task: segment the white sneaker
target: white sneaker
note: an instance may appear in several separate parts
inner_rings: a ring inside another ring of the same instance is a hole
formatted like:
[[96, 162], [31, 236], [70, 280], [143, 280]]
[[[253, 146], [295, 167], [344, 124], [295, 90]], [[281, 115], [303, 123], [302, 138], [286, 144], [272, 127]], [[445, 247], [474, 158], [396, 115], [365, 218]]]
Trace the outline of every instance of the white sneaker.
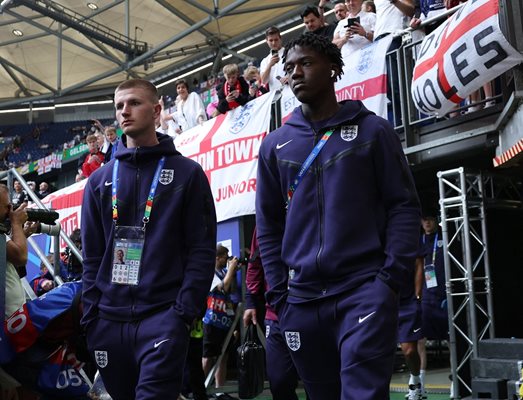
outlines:
[[409, 384], [409, 391], [407, 396], [405, 397], [409, 400], [423, 400], [423, 396], [422, 392], [421, 385], [420, 383], [416, 384]]

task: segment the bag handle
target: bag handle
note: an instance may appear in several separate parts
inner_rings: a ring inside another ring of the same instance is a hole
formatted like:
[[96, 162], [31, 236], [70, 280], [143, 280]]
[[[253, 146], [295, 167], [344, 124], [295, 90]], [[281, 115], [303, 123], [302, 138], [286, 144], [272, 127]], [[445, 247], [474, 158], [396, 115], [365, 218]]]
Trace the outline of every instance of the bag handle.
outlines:
[[244, 344], [247, 340], [248, 341], [254, 342], [261, 345], [265, 348], [266, 347], [265, 338], [265, 337], [261, 328], [259, 324], [255, 325], [251, 322], [250, 322], [245, 331], [243, 342]]

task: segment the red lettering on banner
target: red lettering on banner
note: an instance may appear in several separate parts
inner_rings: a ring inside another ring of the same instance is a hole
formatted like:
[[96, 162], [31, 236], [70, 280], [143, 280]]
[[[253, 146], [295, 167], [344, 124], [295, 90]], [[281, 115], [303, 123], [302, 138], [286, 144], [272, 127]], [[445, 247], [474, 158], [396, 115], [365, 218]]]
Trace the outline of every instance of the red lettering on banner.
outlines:
[[442, 32], [440, 45], [436, 41], [435, 46], [438, 46], [433, 56], [429, 59], [416, 66], [413, 73], [413, 80], [415, 80], [436, 66], [437, 67], [438, 83], [441, 89], [447, 98], [456, 104], [464, 100], [456, 94], [456, 89], [450, 85], [445, 74], [444, 59], [445, 54], [456, 41], [468, 33], [468, 25], [477, 26], [489, 18], [497, 14], [499, 5], [497, 0], [493, 0], [486, 3], [471, 13], [448, 34], [448, 30], [452, 22], [451, 20]]
[[337, 101], [352, 100], [362, 100], [376, 96], [382, 94], [386, 94], [386, 75], [382, 73], [382, 75], [360, 82], [354, 84], [343, 88], [336, 91]]
[[[258, 151], [262, 141], [266, 134], [266, 132], [255, 136], [239, 138], [210, 148], [206, 151], [189, 157], [200, 164], [209, 177], [210, 172], [241, 163], [248, 162], [257, 157]], [[200, 147], [201, 151], [204, 146]], [[208, 143], [205, 147], [209, 147]]]
[[26, 307], [28, 306], [24, 305], [3, 323], [6, 334], [9, 338], [9, 341], [16, 352], [21, 352], [27, 349], [35, 342], [39, 335], [35, 327], [32, 322]]
[[[207, 134], [200, 143], [199, 154], [206, 153], [212, 150], [212, 138], [221, 126], [226, 117], [226, 114], [220, 114], [214, 119], [215, 121], [212, 127]], [[200, 163], [206, 174], [208, 180], [211, 184], [211, 170], [204, 169], [204, 164]], [[194, 157], [190, 157], [194, 160], [198, 162], [198, 160]]]
[[182, 146], [186, 145], [195, 141], [199, 136], [198, 134], [194, 134], [194, 135], [187, 137], [182, 138], [182, 139], [178, 145], [178, 146]]
[[[74, 213], [64, 218], [60, 221], [61, 229], [69, 236], [75, 229], [79, 228], [78, 216], [78, 212], [74, 212]], [[63, 239], [61, 239], [61, 245], [60, 243], [61, 248], [65, 248], [67, 245]]]
[[225, 187], [218, 188], [218, 195], [215, 199], [216, 203], [222, 201], [226, 199], [229, 199], [237, 195], [249, 192], [256, 192], [256, 181], [255, 177], [250, 179], [246, 180], [225, 186]]

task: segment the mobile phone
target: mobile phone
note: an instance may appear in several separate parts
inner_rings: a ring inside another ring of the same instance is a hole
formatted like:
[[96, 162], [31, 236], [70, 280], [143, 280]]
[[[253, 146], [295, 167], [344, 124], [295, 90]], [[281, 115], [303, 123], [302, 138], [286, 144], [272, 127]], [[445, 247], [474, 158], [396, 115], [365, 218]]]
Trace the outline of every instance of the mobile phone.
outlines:
[[347, 25], [344, 27], [348, 29], [349, 28], [355, 24], [355, 22], [360, 23], [360, 16], [353, 18], [348, 18], [347, 21]]
[[276, 50], [272, 49], [271, 51], [271, 55], [275, 55], [278, 54], [278, 50]]
[[174, 103], [174, 99], [171, 97], [167, 95], [165, 95], [163, 96], [164, 108], [168, 109], [172, 107]]

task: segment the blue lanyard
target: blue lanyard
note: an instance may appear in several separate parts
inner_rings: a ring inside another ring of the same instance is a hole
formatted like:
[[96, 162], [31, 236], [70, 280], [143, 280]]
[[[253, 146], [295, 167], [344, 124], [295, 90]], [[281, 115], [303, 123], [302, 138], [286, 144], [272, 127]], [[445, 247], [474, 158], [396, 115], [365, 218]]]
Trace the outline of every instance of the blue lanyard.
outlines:
[[[159, 160], [155, 174], [152, 181], [145, 207], [144, 216], [142, 220], [143, 224], [143, 228], [145, 231], [145, 225], [149, 222], [155, 193], [157, 188], [162, 169], [165, 161], [165, 157], [163, 157]], [[113, 219], [116, 225], [117, 223], [118, 217], [117, 194], [119, 161], [117, 158], [113, 166], [112, 181], [112, 199]]]
[[286, 207], [288, 208], [290, 202], [297, 188], [301, 182], [307, 171], [310, 167], [332, 134], [334, 130], [333, 129], [326, 132], [325, 133], [320, 140], [313, 149], [305, 161], [302, 165], [298, 173], [289, 187], [287, 194], [287, 202]]
[[[437, 247], [438, 236], [438, 232], [436, 232], [433, 246], [432, 263], [434, 266], [435, 264]], [[425, 244], [425, 240], [426, 236], [425, 234], [423, 237], [423, 244]]]

